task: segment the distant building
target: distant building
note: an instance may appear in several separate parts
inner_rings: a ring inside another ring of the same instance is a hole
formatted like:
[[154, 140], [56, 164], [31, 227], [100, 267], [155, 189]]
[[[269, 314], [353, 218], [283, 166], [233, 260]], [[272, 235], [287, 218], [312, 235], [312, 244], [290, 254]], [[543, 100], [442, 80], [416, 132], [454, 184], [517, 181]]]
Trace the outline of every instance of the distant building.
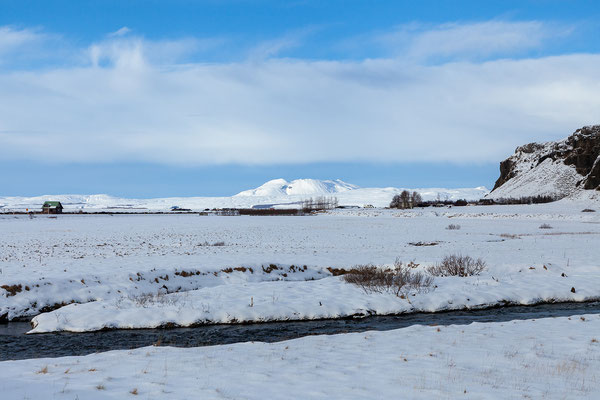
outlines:
[[58, 201], [47, 201], [43, 204], [42, 208], [42, 212], [46, 214], [58, 214], [62, 213], [63, 209], [63, 208], [62, 204]]

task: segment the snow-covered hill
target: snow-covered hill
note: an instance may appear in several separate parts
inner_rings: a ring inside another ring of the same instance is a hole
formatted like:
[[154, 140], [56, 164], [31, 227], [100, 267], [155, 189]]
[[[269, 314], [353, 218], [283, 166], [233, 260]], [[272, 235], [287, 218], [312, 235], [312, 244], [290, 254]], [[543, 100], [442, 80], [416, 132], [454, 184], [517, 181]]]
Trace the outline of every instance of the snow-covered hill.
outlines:
[[494, 188], [487, 198], [492, 199], [529, 197], [530, 196], [550, 196], [558, 198], [569, 197], [587, 197], [600, 195], [600, 125], [580, 128], [570, 136], [560, 141], [541, 143], [531, 143], [517, 148], [514, 155], [500, 163], [501, 175], [497, 181]]
[[358, 186], [338, 180], [297, 179], [290, 182], [280, 178], [269, 181], [255, 189], [247, 190], [239, 193], [235, 196], [274, 196], [297, 195], [317, 196], [322, 195], [331, 195], [344, 192], [358, 188]]
[[[402, 192], [405, 188], [363, 188], [338, 180], [330, 180], [300, 179], [289, 182], [283, 179], [274, 179], [257, 188], [245, 191], [230, 197], [181, 197], [146, 199], [131, 199], [115, 197], [103, 194], [91, 195], [48, 195], [33, 197], [0, 197], [0, 212], [12, 210], [40, 210], [43, 203], [49, 200], [61, 201], [66, 211], [149, 211], [165, 211], [174, 206], [196, 210], [219, 208], [249, 208], [259, 205], [272, 205], [276, 207], [299, 207], [301, 202], [311, 197], [326, 196], [336, 197], [341, 205], [362, 206], [368, 204], [378, 207], [387, 207], [393, 196]], [[451, 189], [443, 188], [406, 189], [419, 192], [424, 200], [444, 199], [451, 200], [465, 199], [470, 200], [477, 200], [485, 196], [490, 191], [484, 187]]]

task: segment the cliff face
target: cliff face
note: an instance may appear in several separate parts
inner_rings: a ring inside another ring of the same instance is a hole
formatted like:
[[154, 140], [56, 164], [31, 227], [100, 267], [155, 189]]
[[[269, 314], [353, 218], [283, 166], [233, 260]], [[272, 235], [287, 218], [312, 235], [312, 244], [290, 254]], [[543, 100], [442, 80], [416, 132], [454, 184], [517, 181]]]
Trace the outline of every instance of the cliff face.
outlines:
[[582, 127], [565, 139], [556, 142], [538, 143], [532, 143], [516, 148], [515, 154], [500, 163], [500, 176], [488, 198], [516, 198], [528, 196], [548, 195], [561, 198], [580, 190], [600, 190], [600, 125]]

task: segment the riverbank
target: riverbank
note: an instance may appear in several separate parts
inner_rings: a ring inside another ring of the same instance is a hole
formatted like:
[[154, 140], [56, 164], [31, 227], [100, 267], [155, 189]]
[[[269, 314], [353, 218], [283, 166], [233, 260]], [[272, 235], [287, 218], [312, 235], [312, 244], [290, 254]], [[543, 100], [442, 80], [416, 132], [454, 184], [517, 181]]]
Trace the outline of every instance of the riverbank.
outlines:
[[269, 322], [265, 323], [208, 325], [191, 328], [147, 329], [127, 330], [109, 330], [81, 333], [70, 333], [64, 332], [35, 335], [25, 335], [32, 328], [28, 322], [12, 323], [0, 325], [0, 349], [7, 349], [0, 352], [0, 361], [21, 359], [86, 355], [99, 352], [136, 348], [153, 345], [184, 347], [197, 347], [258, 341], [263, 342], [275, 342], [320, 334], [335, 334], [376, 330], [381, 331], [403, 328], [415, 325], [462, 325], [477, 322], [503, 322], [519, 320], [571, 316], [582, 314], [600, 314], [600, 302], [584, 302], [582, 303], [560, 303], [525, 306], [507, 306], [481, 310], [451, 311], [432, 313], [415, 313], [396, 316], [375, 316], [360, 318], [355, 318], [292, 322]]
[[506, 322], [443, 326], [418, 326], [388, 331], [314, 336], [271, 344], [258, 342], [194, 348], [148, 347], [132, 350], [114, 351], [86, 356], [0, 362], [0, 391], [10, 398], [53, 398], [57, 399], [123, 397], [139, 394], [145, 398], [238, 398], [253, 399], [276, 398], [354, 399], [406, 397], [414, 399], [449, 398], [536, 398], [593, 399], [600, 397], [600, 315], [578, 315], [568, 317]]

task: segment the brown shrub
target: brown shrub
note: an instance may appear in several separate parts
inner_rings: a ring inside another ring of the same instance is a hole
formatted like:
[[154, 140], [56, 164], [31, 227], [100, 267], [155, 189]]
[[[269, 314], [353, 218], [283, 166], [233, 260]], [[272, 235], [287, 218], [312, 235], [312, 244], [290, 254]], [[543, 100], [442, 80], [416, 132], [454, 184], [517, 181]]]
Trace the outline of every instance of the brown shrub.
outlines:
[[277, 270], [280, 268], [276, 266], [278, 265], [272, 264], [271, 264], [266, 268], [263, 266], [262, 265], [263, 272], [267, 273], [271, 273], [272, 271]]
[[351, 270], [347, 270], [342, 268], [337, 268], [327, 267], [327, 270], [334, 276], [339, 276], [348, 274]]
[[175, 274], [176, 275], [183, 277], [189, 277], [195, 275], [200, 275], [201, 273], [201, 272], [197, 270], [195, 271], [187, 271], [183, 270], [181, 271], [176, 271]]
[[442, 261], [434, 266], [430, 266], [427, 270], [431, 275], [438, 276], [454, 276], [465, 277], [475, 275], [479, 275], [486, 268], [486, 264], [481, 258], [475, 259], [469, 256], [455, 255], [444, 256]]
[[403, 291], [413, 289], [419, 290], [430, 286], [433, 282], [433, 278], [422, 273], [412, 271], [412, 267], [404, 264], [397, 259], [392, 269], [376, 266], [372, 264], [362, 265], [358, 265], [343, 275], [344, 281], [361, 287], [367, 293], [376, 292], [380, 293], [385, 291], [394, 293], [398, 297], [402, 296]]
[[7, 297], [15, 296], [18, 293], [22, 291], [22, 285], [20, 284], [16, 285], [4, 285], [0, 286], [0, 288], [1, 288], [7, 291], [8, 293]]

